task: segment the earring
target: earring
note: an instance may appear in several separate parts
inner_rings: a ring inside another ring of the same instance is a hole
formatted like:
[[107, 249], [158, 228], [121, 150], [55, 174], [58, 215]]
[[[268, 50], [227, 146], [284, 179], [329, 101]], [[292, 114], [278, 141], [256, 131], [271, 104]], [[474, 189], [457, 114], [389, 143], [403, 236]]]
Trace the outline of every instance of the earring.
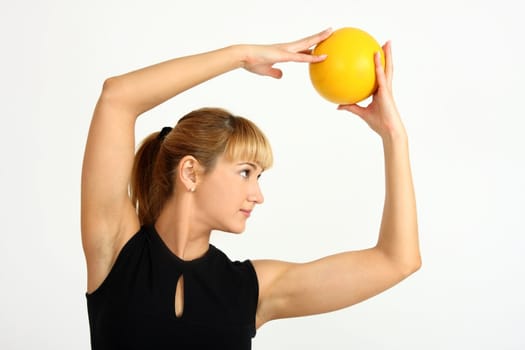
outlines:
[[188, 190], [193, 193], [194, 191], [195, 193], [195, 187], [193, 187]]

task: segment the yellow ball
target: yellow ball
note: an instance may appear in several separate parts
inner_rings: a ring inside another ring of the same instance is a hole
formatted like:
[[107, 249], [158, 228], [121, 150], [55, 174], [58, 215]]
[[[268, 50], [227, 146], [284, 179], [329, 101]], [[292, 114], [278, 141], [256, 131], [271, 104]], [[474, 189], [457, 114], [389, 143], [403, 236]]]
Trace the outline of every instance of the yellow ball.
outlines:
[[321, 96], [329, 101], [339, 104], [350, 104], [360, 102], [374, 93], [377, 88], [374, 60], [374, 54], [380, 51], [382, 65], [385, 66], [384, 54], [380, 45], [371, 35], [364, 31], [356, 28], [346, 27], [334, 31], [331, 36], [316, 46], [313, 51], [314, 55], [328, 55], [324, 61], [317, 63], [311, 63], [309, 67], [310, 79], [315, 89]]

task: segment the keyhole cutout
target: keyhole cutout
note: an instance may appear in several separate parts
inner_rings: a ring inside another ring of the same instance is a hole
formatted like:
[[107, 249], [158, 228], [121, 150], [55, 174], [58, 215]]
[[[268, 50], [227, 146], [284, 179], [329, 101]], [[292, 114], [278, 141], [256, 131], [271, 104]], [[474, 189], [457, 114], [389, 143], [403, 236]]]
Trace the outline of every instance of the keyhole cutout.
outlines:
[[178, 318], [182, 317], [184, 309], [184, 279], [183, 275], [181, 275], [178, 280], [176, 288], [175, 297], [175, 314], [177, 318]]

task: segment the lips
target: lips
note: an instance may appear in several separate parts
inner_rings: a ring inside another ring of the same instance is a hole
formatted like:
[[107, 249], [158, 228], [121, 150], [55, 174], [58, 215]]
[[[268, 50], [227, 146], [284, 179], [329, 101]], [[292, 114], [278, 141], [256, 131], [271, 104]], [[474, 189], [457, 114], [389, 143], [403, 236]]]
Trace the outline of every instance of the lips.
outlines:
[[247, 217], [248, 217], [251, 215], [251, 211], [253, 210], [247, 209], [241, 209], [240, 212]]

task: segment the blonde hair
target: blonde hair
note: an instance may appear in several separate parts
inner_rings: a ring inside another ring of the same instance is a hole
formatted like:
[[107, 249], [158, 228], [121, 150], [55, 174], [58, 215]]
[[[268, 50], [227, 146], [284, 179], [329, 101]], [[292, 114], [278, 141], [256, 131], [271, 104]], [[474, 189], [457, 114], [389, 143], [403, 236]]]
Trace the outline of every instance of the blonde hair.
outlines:
[[159, 216], [163, 206], [173, 192], [177, 166], [183, 157], [190, 155], [196, 158], [206, 173], [212, 170], [218, 157], [223, 155], [226, 160], [233, 161], [241, 160], [253, 162], [259, 165], [263, 170], [271, 167], [273, 162], [273, 154], [268, 140], [259, 128], [252, 122], [245, 118], [238, 116], [234, 116], [224, 109], [216, 108], [202, 108], [189, 113], [179, 120], [175, 127], [165, 135], [155, 132], [145, 138], [136, 153], [131, 177], [130, 190], [131, 198], [135, 206], [141, 224], [153, 224]]

